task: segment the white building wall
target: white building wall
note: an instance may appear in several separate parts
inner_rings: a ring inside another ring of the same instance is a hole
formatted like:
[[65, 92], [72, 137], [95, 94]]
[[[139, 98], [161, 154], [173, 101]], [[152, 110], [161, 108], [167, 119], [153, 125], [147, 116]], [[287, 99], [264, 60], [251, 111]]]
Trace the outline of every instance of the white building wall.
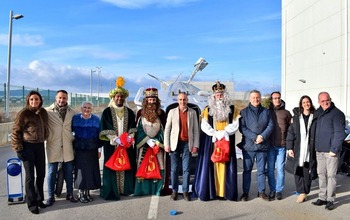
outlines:
[[282, 80], [281, 87], [282, 97], [286, 102], [286, 106], [289, 110], [298, 105], [299, 99], [302, 95], [310, 95], [316, 108], [318, 107], [317, 98], [319, 92], [326, 91], [330, 93], [332, 100], [346, 115], [350, 116], [350, 100], [349, 102], [350, 83], [348, 74], [349, 54], [348, 40], [349, 30], [349, 18], [348, 14], [349, 10], [348, 0], [282, 0]]

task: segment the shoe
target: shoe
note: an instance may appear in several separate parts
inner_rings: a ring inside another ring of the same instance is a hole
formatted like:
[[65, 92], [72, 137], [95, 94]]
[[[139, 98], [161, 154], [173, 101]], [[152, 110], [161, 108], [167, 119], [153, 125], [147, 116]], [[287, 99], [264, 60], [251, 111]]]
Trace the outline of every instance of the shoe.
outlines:
[[38, 202], [38, 207], [42, 208], [46, 208], [48, 206], [41, 201]]
[[55, 201], [55, 199], [53, 198], [49, 198], [46, 203], [47, 208], [48, 207], [53, 205]]
[[248, 201], [249, 196], [248, 193], [243, 193], [240, 198], [240, 201]]
[[79, 201], [73, 196], [67, 195], [66, 197], [66, 201], [67, 200], [73, 203], [77, 203]]
[[325, 209], [329, 210], [333, 210], [334, 208], [334, 203], [330, 201], [328, 201], [325, 207]]
[[270, 191], [269, 196], [270, 201], [271, 200], [274, 200], [275, 198], [275, 191]]
[[82, 203], [88, 203], [88, 199], [86, 198], [85, 191], [80, 191], [79, 189], [79, 201]]
[[276, 195], [276, 199], [278, 200], [282, 200], [282, 192], [277, 192]]
[[183, 194], [184, 200], [189, 201], [191, 201], [191, 199], [188, 193], [189, 192], [184, 192]]
[[177, 192], [173, 192], [170, 197], [170, 199], [176, 201], [178, 196], [178, 193]]
[[301, 193], [298, 197], [296, 201], [298, 203], [302, 203], [306, 201], [307, 201], [307, 195], [305, 193]]
[[311, 203], [314, 205], [319, 206], [326, 205], [327, 203], [328, 202], [320, 199], [317, 199], [317, 201]]
[[259, 194], [258, 192], [258, 197], [259, 197], [266, 201], [269, 201], [269, 197], [267, 196], [265, 192], [260, 192]]
[[90, 192], [91, 191], [87, 190], [85, 192], [86, 199], [90, 202], [94, 201], [92, 200], [94, 199], [90, 196]]
[[37, 206], [35, 209], [29, 211], [33, 214], [39, 214], [39, 210]]

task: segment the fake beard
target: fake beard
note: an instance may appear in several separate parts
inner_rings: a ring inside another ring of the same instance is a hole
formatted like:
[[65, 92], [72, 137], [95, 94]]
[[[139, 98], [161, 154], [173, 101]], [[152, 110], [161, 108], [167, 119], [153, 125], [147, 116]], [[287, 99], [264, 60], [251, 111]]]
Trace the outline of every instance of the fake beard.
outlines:
[[156, 110], [157, 107], [156, 106], [153, 102], [152, 104], [148, 104], [143, 108], [142, 109], [142, 116], [146, 118], [146, 120], [152, 123], [156, 122], [156, 120], [158, 117]]
[[220, 99], [220, 100], [213, 101], [209, 106], [210, 110], [209, 111], [209, 115], [213, 116], [214, 120], [219, 121], [226, 121], [228, 118], [228, 116], [231, 111], [229, 105], [225, 105], [227, 104], [223, 101], [225, 100]]

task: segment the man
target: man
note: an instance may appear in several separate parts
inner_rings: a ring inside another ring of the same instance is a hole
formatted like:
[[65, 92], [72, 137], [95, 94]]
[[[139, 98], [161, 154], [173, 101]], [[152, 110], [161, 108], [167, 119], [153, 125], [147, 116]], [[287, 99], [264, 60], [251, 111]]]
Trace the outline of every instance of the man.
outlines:
[[[274, 200], [276, 195], [277, 200], [282, 200], [282, 192], [284, 188], [285, 176], [285, 170], [284, 170], [286, 155], [286, 139], [288, 128], [291, 122], [292, 117], [289, 111], [285, 109], [285, 101], [281, 100], [281, 96], [280, 92], [276, 91], [271, 93], [270, 98], [271, 102], [269, 108], [274, 124], [274, 128], [273, 132], [271, 136], [271, 147], [268, 152], [267, 161], [267, 173], [270, 190], [269, 199]], [[275, 166], [276, 168], [276, 180], [275, 177]]]
[[313, 204], [317, 206], [326, 205], [324, 209], [330, 210], [334, 210], [334, 205], [336, 189], [336, 176], [340, 153], [342, 148], [342, 144], [346, 135], [345, 132], [345, 114], [337, 108], [331, 100], [329, 93], [325, 92], [321, 92], [318, 96], [318, 102], [320, 106], [315, 113], [317, 116], [315, 138], [315, 145], [317, 165], [317, 172], [319, 180], [319, 198]]
[[[239, 113], [231, 103], [225, 85], [218, 82], [212, 86], [213, 95], [210, 96], [209, 102], [209, 106], [204, 109], [201, 115], [201, 129], [203, 133], [201, 135], [201, 141], [202, 145], [199, 151], [198, 155], [195, 179], [195, 191], [200, 200], [205, 201], [211, 200], [216, 198], [227, 199], [233, 201], [237, 201], [238, 194], [237, 183], [237, 163], [235, 147], [235, 133], [238, 129], [239, 124], [238, 119]], [[224, 161], [212, 161], [210, 157], [218, 151], [220, 156], [222, 151], [213, 148], [219, 144], [219, 143], [224, 136], [229, 137], [227, 141], [229, 141], [229, 152], [228, 159]]]
[[[100, 138], [103, 142], [104, 160], [104, 164], [108, 161], [114, 152], [118, 145], [118, 139], [125, 131], [132, 137], [136, 131], [135, 126], [135, 115], [132, 110], [124, 105], [129, 93], [127, 89], [123, 88], [125, 81], [121, 76], [116, 81], [116, 88], [110, 91], [109, 95], [111, 99], [110, 105], [103, 112], [101, 116], [101, 131], [99, 135]], [[129, 158], [131, 169], [122, 171], [116, 171], [109, 168], [104, 165], [103, 168], [103, 176], [101, 194], [100, 192], [101, 197], [107, 200], [119, 200], [121, 195], [131, 195], [134, 191], [136, 168], [136, 153], [134, 147], [132, 146], [126, 149], [128, 158]]]
[[158, 97], [158, 90], [155, 88], [147, 88], [144, 92], [144, 98], [142, 104], [142, 108], [137, 113], [137, 131], [135, 135], [135, 143], [137, 151], [137, 165], [140, 170], [140, 164], [144, 161], [146, 152], [150, 148], [159, 147], [159, 151], [156, 155], [157, 161], [159, 165], [159, 171], [161, 174], [162, 179], [146, 179], [137, 176], [136, 179], [134, 195], [136, 196], [141, 195], [160, 195], [162, 190], [163, 190], [166, 173], [165, 171], [166, 167], [166, 156], [164, 150], [163, 142], [164, 138], [164, 129], [166, 120], [166, 116], [165, 112], [161, 109], [160, 100]]
[[251, 182], [251, 174], [255, 159], [256, 159], [258, 196], [264, 200], [269, 202], [269, 198], [265, 192], [265, 169], [267, 157], [267, 153], [270, 147], [270, 142], [269, 140], [274, 128], [273, 122], [269, 110], [265, 109], [261, 104], [261, 93], [256, 90], [251, 90], [249, 97], [249, 105], [241, 111], [240, 126], [240, 130], [242, 134], [242, 143], [239, 145], [242, 146], [243, 160], [243, 193], [241, 197], [241, 201], [248, 201]]
[[178, 96], [178, 107], [170, 110], [167, 117], [167, 122], [165, 127], [164, 140], [164, 150], [170, 153], [171, 167], [171, 177], [172, 189], [173, 191], [170, 198], [173, 200], [177, 200], [178, 196], [178, 166], [180, 163], [180, 155], [182, 155], [183, 182], [182, 186], [183, 196], [186, 201], [191, 201], [188, 193], [189, 189], [190, 174], [189, 170], [191, 162], [191, 153], [197, 153], [199, 145], [199, 134], [198, 117], [196, 111], [192, 109], [187, 106], [188, 102], [188, 98], [186, 93], [180, 92]]
[[74, 161], [73, 142], [74, 138], [72, 132], [71, 126], [72, 122], [72, 118], [75, 114], [74, 110], [70, 108], [67, 102], [68, 100], [68, 95], [67, 91], [63, 90], [59, 90], [56, 94], [55, 101], [52, 105], [46, 108], [48, 113], [49, 135], [46, 145], [48, 165], [48, 195], [47, 206], [52, 206], [55, 201], [54, 194], [55, 189], [56, 177], [59, 162], [62, 162], [62, 166], [64, 174], [64, 178], [66, 183], [67, 192], [66, 199], [74, 203], [78, 201], [73, 194], [73, 175]]

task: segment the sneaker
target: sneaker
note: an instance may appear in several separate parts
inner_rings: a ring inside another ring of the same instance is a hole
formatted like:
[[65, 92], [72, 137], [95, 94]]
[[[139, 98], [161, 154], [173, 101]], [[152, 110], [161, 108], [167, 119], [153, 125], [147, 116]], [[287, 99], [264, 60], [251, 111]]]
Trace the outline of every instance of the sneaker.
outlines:
[[170, 197], [170, 199], [176, 201], [178, 196], [178, 193], [177, 192], [173, 192]]
[[282, 192], [277, 192], [276, 195], [276, 199], [278, 200], [282, 200]]
[[333, 210], [334, 208], [334, 203], [330, 201], [328, 201], [325, 207], [325, 209], [329, 210]]
[[249, 197], [248, 193], [243, 193], [240, 198], [240, 201], [248, 201]]
[[327, 201], [319, 199], [316, 200], [318, 201], [312, 202], [313, 205], [320, 206], [328, 204], [327, 203]]

